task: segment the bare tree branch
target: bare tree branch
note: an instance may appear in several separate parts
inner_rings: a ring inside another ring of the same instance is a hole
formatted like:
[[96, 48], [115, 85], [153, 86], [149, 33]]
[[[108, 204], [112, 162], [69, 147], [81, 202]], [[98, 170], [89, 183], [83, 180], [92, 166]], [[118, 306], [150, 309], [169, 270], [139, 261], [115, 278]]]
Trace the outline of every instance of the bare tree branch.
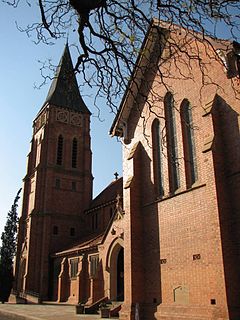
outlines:
[[[171, 87], [165, 79], [182, 79], [183, 81], [193, 79], [193, 68], [197, 67], [201, 72], [201, 86], [215, 85], [218, 91], [220, 86], [208, 76], [208, 67], [201, 58], [202, 49], [198, 48], [197, 42], [202, 43], [205, 48], [204, 54], [222, 64], [223, 68], [227, 68], [226, 59], [230, 49], [230, 42], [218, 42], [215, 38], [219, 36], [220, 27], [225, 29], [226, 38], [237, 41], [239, 36], [240, 1], [226, 0], [122, 0], [38, 0], [38, 4], [42, 20], [23, 27], [17, 26], [22, 32], [26, 32], [28, 36], [35, 36], [36, 43], [40, 42], [49, 43], [64, 36], [71, 31], [78, 30], [77, 44], [73, 46], [78, 50], [78, 57], [75, 66], [75, 70], [84, 81], [80, 82], [89, 86], [95, 95], [95, 103], [99, 108], [98, 99], [104, 96], [111, 111], [116, 112], [120, 101], [128, 85], [136, 66], [137, 58], [141, 51], [141, 56], [148, 60], [147, 64], [151, 65], [152, 56], [141, 49], [143, 40], [155, 17], [164, 23], [164, 29], [172, 32], [163, 34], [161, 27], [155, 27], [159, 38], [164, 43], [167, 54], [161, 55], [162, 48], [158, 48], [161, 59], [157, 67], [159, 75], [159, 84], [171, 92]], [[151, 85], [145, 84], [147, 94], [143, 96], [143, 100], [149, 104], [149, 109], [153, 110], [152, 103], [163, 99]], [[21, 0], [3, 1], [16, 8]], [[195, 51], [190, 47], [196, 38]], [[154, 97], [153, 101], [147, 101], [149, 94]], [[140, 90], [141, 83], [136, 82], [135, 86]], [[215, 55], [210, 57], [210, 50], [215, 51]], [[41, 73], [46, 69], [46, 65], [42, 66]], [[177, 74], [172, 72], [173, 68], [177, 70]], [[218, 49], [222, 52], [220, 58]], [[170, 60], [172, 65], [167, 66]], [[141, 70], [142, 74], [147, 70]], [[234, 90], [237, 90], [233, 83]], [[182, 28], [174, 27], [178, 25]], [[239, 92], [234, 92], [238, 96]], [[237, 56], [236, 52], [232, 53]]]

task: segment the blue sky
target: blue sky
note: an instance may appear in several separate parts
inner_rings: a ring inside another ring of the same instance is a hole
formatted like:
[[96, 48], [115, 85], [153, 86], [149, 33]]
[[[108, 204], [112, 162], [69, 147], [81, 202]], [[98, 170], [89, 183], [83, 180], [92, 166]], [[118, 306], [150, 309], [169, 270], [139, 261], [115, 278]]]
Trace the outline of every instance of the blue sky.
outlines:
[[[22, 179], [26, 173], [26, 157], [29, 151], [32, 134], [32, 122], [37, 113], [45, 100], [49, 88], [50, 82], [39, 90], [34, 88], [34, 83], [39, 84], [43, 81], [40, 74], [40, 65], [38, 60], [42, 61], [51, 58], [54, 65], [58, 64], [66, 42], [66, 39], [58, 40], [54, 46], [40, 45], [34, 44], [33, 39], [27, 37], [25, 33], [19, 32], [16, 27], [15, 21], [24, 26], [33, 18], [34, 12], [25, 6], [14, 9], [0, 2], [0, 42], [1, 46], [0, 63], [0, 148], [1, 152], [0, 163], [0, 235], [3, 230], [6, 220], [7, 213], [11, 207], [18, 189], [22, 186]], [[93, 114], [91, 121], [91, 128], [93, 160], [94, 194], [97, 194], [114, 179], [114, 174], [116, 171], [122, 176], [121, 153], [121, 143], [107, 135], [114, 117], [104, 104], [104, 99], [101, 115], [102, 122], [96, 117], [97, 113], [91, 98], [91, 92], [85, 90], [82, 95], [87, 105]], [[21, 202], [20, 200], [19, 205], [19, 213], [20, 215]]]

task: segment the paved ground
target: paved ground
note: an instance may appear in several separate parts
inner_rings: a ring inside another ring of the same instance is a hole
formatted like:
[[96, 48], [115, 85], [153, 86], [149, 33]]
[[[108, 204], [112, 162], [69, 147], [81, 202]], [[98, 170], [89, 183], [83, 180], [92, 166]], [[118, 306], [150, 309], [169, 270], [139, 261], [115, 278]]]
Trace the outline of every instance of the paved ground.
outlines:
[[[10, 304], [6, 303], [4, 304], [0, 304], [0, 320], [94, 320], [101, 319], [99, 315], [77, 315], [75, 312], [75, 306], [63, 305], [48, 305], [40, 304], [42, 305], [28, 304]], [[110, 318], [113, 319], [117, 318]]]

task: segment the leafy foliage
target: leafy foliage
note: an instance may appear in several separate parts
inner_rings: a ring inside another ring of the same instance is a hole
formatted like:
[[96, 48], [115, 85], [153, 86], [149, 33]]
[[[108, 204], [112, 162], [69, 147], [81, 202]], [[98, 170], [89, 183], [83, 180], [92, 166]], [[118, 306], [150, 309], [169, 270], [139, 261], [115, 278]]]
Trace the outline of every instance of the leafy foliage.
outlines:
[[1, 236], [2, 244], [0, 251], [0, 300], [3, 302], [7, 301], [12, 287], [13, 275], [13, 261], [16, 251], [16, 239], [18, 220], [18, 215], [17, 213], [18, 201], [20, 197], [21, 188], [16, 196], [13, 204], [10, 211], [8, 212], [6, 226], [5, 224], [4, 231]]

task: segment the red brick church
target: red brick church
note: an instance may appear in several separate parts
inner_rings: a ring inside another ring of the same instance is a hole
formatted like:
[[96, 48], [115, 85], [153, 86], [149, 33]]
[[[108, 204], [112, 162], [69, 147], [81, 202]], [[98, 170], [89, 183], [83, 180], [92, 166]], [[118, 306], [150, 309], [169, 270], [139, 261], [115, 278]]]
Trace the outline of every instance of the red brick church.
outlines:
[[[240, 320], [240, 154], [239, 51], [229, 42], [205, 38], [174, 26], [167, 28], [155, 21], [147, 34], [126, 92], [111, 128], [111, 135], [121, 137], [123, 144], [123, 177], [113, 181], [93, 200], [92, 185], [90, 121], [91, 114], [80, 95], [68, 47], [64, 51], [46, 100], [33, 122], [33, 134], [24, 184], [23, 208], [19, 224], [18, 245], [15, 267], [15, 295], [30, 302], [49, 300], [74, 304], [84, 302], [86, 312], [91, 312], [100, 301], [118, 301], [119, 318], [123, 320], [144, 319], [182, 320], [191, 319]], [[180, 38], [181, 46], [173, 49], [173, 42]], [[191, 59], [186, 64], [186, 59], [198, 55], [199, 59]], [[202, 61], [206, 62], [205, 69], [200, 68]]]

